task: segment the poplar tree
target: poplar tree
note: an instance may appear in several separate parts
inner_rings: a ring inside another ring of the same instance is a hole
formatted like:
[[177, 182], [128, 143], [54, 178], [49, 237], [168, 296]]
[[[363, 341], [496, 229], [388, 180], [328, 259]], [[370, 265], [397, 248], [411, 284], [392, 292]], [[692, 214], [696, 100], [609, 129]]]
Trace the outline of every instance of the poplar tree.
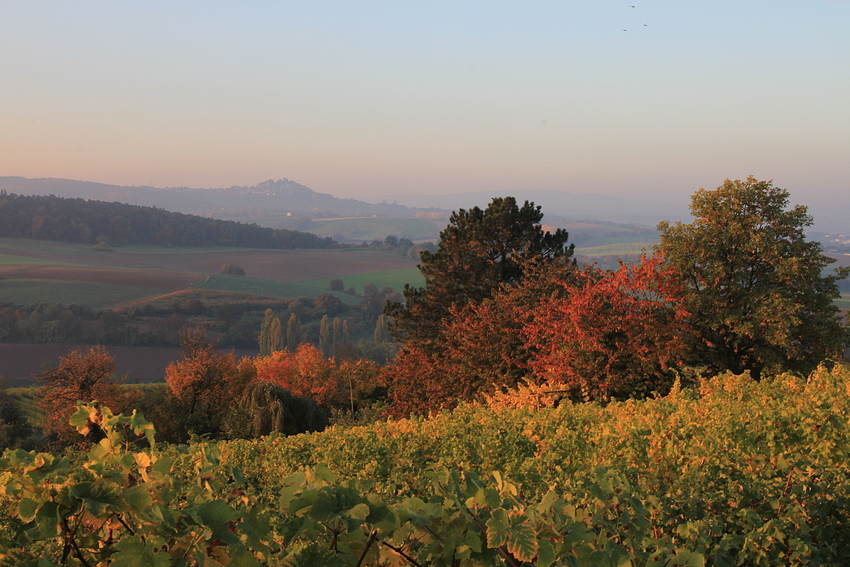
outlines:
[[287, 327], [286, 344], [288, 351], [295, 352], [299, 345], [306, 342], [307, 338], [306, 334], [302, 329], [299, 319], [293, 312], [289, 319]]
[[330, 358], [333, 354], [334, 346], [331, 325], [328, 315], [324, 315], [321, 320], [320, 325], [320, 347], [325, 357]]
[[282, 331], [282, 325], [280, 319], [273, 316], [273, 312], [270, 308], [265, 311], [265, 316], [261, 326], [259, 338], [259, 344], [260, 354], [264, 355], [268, 355], [277, 350], [282, 350], [284, 346]]
[[377, 346], [385, 342], [389, 339], [386, 316], [382, 314], [378, 318], [376, 322], [374, 333], [374, 341]]
[[342, 320], [335, 317], [333, 321], [333, 338], [334, 348], [342, 343]]

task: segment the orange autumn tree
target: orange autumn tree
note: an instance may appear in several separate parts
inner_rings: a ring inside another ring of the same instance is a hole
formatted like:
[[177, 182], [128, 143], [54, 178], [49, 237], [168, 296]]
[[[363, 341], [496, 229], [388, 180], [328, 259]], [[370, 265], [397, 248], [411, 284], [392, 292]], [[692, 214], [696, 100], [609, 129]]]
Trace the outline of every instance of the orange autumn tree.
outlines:
[[604, 399], [649, 396], [653, 391], [666, 392], [675, 377], [672, 368], [680, 363], [682, 328], [686, 320], [679, 289], [660, 267], [661, 257], [655, 256], [630, 266], [623, 265], [617, 270], [605, 271], [593, 266], [578, 270], [572, 263], [548, 264], [530, 270], [522, 283], [502, 287], [493, 297], [454, 313], [453, 320], [444, 327], [441, 349], [430, 352], [407, 345], [385, 373], [390, 384], [393, 415], [422, 414], [455, 406], [460, 400], [473, 401], [505, 388], [517, 387], [525, 379], [565, 391], [574, 399]]
[[88, 443], [68, 422], [70, 417], [76, 410], [78, 401], [89, 402], [96, 400], [120, 412], [124, 406], [124, 398], [118, 382], [114, 377], [115, 363], [104, 347], [96, 346], [87, 350], [75, 349], [59, 359], [59, 365], [38, 374], [37, 379], [44, 384], [38, 391], [39, 398], [38, 406], [45, 416], [45, 431], [63, 444], [84, 445]]
[[346, 397], [343, 384], [337, 372], [333, 360], [325, 358], [320, 350], [309, 344], [303, 343], [293, 352], [286, 350], [277, 350], [266, 356], [257, 356], [253, 362], [257, 380], [272, 383], [289, 391], [294, 395], [307, 397], [313, 399], [321, 406], [328, 407], [343, 404]]
[[239, 397], [250, 376], [241, 372], [232, 353], [218, 354], [215, 344], [211, 343], [202, 331], [186, 331], [181, 336], [182, 360], [170, 364], [166, 369], [166, 381], [177, 405], [178, 419], [184, 434], [190, 432], [201, 434], [218, 435], [221, 431], [223, 416], [230, 402]]
[[604, 271], [592, 265], [575, 273], [575, 278], [560, 283], [567, 293], [563, 297], [541, 302], [525, 331], [530, 346], [538, 352], [529, 365], [538, 379], [562, 385], [580, 399], [606, 399], [648, 396], [655, 391], [665, 393], [672, 384], [674, 377], [673, 367], [680, 364], [683, 352], [681, 332], [686, 320], [686, 314], [681, 300], [682, 290], [660, 266], [663, 258], [659, 255], [643, 256], [636, 265], [621, 265], [617, 271]]
[[379, 366], [371, 362], [362, 360], [337, 362], [334, 358], [326, 359], [321, 350], [310, 344], [302, 344], [293, 352], [286, 350], [275, 351], [267, 356], [259, 356], [251, 361], [242, 361], [243, 372], [253, 373], [256, 381], [270, 383], [288, 390], [292, 395], [310, 398], [326, 409], [333, 409], [345, 412], [355, 412], [361, 403], [373, 401], [383, 388], [383, 384]]

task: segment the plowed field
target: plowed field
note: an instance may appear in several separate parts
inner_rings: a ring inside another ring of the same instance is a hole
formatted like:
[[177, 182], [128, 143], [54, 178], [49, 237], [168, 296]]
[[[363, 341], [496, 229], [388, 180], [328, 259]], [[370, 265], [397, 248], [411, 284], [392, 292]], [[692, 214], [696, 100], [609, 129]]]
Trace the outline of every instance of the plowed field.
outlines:
[[225, 251], [186, 253], [136, 254], [128, 255], [140, 265], [165, 267], [187, 271], [218, 274], [224, 264], [235, 264], [244, 269], [247, 276], [282, 282], [299, 282], [364, 273], [415, 267], [417, 262], [409, 258], [374, 253], [367, 251], [317, 250], [234, 250]]
[[105, 283], [166, 290], [184, 289], [203, 280], [204, 274], [174, 271], [156, 270], [96, 268], [41, 265], [0, 265], [0, 278], [13, 279], [29, 279], [52, 280], [79, 281]]

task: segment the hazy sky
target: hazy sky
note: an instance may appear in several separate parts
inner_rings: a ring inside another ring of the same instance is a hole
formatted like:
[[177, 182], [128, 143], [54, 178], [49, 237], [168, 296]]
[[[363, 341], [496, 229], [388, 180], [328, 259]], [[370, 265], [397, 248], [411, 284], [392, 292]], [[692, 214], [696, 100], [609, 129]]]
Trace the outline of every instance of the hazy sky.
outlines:
[[850, 1], [640, 1], [348, 1], [202, 2], [1, 0], [0, 5], [0, 175], [71, 178], [127, 185], [223, 187], [286, 177], [321, 191], [344, 197], [488, 191], [502, 195], [515, 188], [560, 190], [684, 200], [699, 186], [714, 188], [726, 178], [772, 179], [800, 201], [850, 194]]

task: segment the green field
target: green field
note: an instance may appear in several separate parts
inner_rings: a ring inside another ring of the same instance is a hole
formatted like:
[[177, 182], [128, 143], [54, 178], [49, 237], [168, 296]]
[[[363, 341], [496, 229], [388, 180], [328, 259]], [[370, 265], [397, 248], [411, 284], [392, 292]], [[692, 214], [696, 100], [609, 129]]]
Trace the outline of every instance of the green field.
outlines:
[[[390, 252], [356, 248], [328, 251], [282, 251], [224, 247], [191, 248], [187, 247], [131, 246], [121, 248], [113, 252], [97, 252], [89, 246], [26, 239], [0, 238], [0, 266], [55, 266], [62, 272], [43, 272], [32, 270], [24, 274], [15, 268], [0, 283], [0, 300], [22, 305], [45, 302], [83, 305], [95, 308], [107, 308], [134, 303], [189, 288], [190, 278], [183, 282], [178, 274], [209, 274], [203, 283], [194, 285], [193, 289], [243, 293], [273, 298], [313, 297], [326, 292], [329, 280], [338, 277], [336, 269], [345, 274], [359, 268], [369, 270], [367, 274], [348, 277], [347, 287], [361, 288], [368, 283], [401, 290], [406, 282], [421, 283], [421, 277], [415, 269], [399, 269], [399, 256]], [[126, 280], [127, 266], [147, 272], [158, 269], [170, 272], [176, 278], [173, 286], [163, 285], [161, 278], [146, 282]], [[216, 274], [221, 264], [232, 261], [249, 269], [259, 266], [260, 277], [242, 277]], [[322, 281], [295, 282], [305, 263], [309, 266], [306, 277], [327, 276]], [[355, 304], [359, 299], [348, 294], [338, 293], [338, 297], [346, 304]], [[74, 268], [96, 268], [101, 271], [81, 277]], [[393, 268], [385, 273], [378, 271], [383, 264]], [[282, 269], [266, 269], [272, 265], [280, 265]], [[157, 289], [147, 288], [143, 284], [157, 285]], [[118, 285], [125, 279], [130, 286]], [[100, 281], [79, 281], [93, 278]], [[401, 265], [413, 264], [402, 260]], [[186, 261], [179, 260], [181, 253]], [[412, 219], [389, 219], [397, 221]]]
[[[386, 271], [366, 273], [346, 276], [341, 278], [345, 288], [354, 287], [360, 293], [365, 285], [371, 283], [377, 286], [379, 290], [385, 287], [390, 287], [400, 293], [403, 289], [405, 284], [409, 284], [417, 287], [425, 285], [424, 279], [418, 268], [407, 268], [409, 269], [390, 270]], [[326, 289], [332, 278], [312, 280], [313, 281], [302, 282], [303, 285]]]
[[[337, 235], [348, 241], [358, 242], [362, 241], [383, 240], [388, 236], [393, 235], [413, 239], [436, 238], [440, 228], [433, 221], [422, 218], [399, 218], [366, 217], [362, 218], [355, 218], [314, 220], [311, 225], [310, 232], [319, 236], [330, 236]], [[440, 221], [443, 226], [446, 221]]]
[[85, 267], [87, 264], [60, 261], [49, 259], [38, 258], [26, 256], [6, 254], [0, 254], [0, 265], [47, 265], [56, 266], [79, 267]]
[[841, 298], [834, 302], [839, 308], [850, 309], [850, 294], [842, 294]]
[[115, 284], [93, 282], [38, 279], [0, 279], [0, 301], [9, 302], [19, 305], [26, 305], [44, 302], [81, 305], [93, 308], [108, 308], [116, 305], [135, 302], [162, 294], [162, 291], [151, 288], [126, 286]]
[[330, 293], [336, 295], [343, 302], [349, 304], [356, 304], [360, 299], [343, 293], [329, 291], [325, 289], [318, 289], [310, 284], [300, 283], [286, 283], [269, 280], [253, 278], [242, 276], [210, 275], [208, 280], [194, 287], [197, 289], [238, 292], [262, 296], [281, 298], [314, 297], [322, 293]]
[[[87, 257], [101, 257], [106, 254], [180, 254], [226, 252], [239, 252], [255, 249], [221, 246], [199, 247], [170, 247], [151, 245], [137, 245], [118, 247], [114, 247], [114, 252], [107, 252], [95, 250], [91, 245], [66, 243], [32, 239], [0, 237], [0, 248], [13, 249], [27, 258], [27, 254], [60, 254], [64, 256], [72, 256], [76, 259], [83, 259]], [[43, 261], [33, 258], [32, 262], [28, 259], [25, 263], [32, 264], [41, 264], [48, 263], [52, 265], [66, 265], [61, 262]], [[20, 256], [0, 254], [0, 263], [22, 263], [18, 261], [6, 261], [2, 259], [6, 257], [11, 259], [20, 258]], [[70, 265], [86, 265], [78, 262]]]
[[238, 252], [258, 249], [252, 248], [245, 248], [218, 246], [198, 247], [170, 247], [151, 245], [134, 245], [114, 248], [116, 252], [131, 254], [182, 254], [205, 253]]
[[651, 251], [654, 242], [635, 242], [633, 243], [621, 243], [579, 248], [574, 249], [576, 254], [593, 257], [596, 256], [617, 256], [636, 255], [641, 254], [644, 250]]
[[[28, 264], [81, 266], [88, 265], [85, 260], [89, 258], [98, 257], [106, 253], [94, 250], [90, 245], [73, 244], [32, 239], [2, 237], [0, 241], [0, 248], [11, 249], [21, 254], [0, 254], [0, 264]], [[67, 258], [72, 258], [75, 262], [68, 262], [57, 260], [45, 260], [37, 257], [44, 254], [51, 255], [57, 255]]]

